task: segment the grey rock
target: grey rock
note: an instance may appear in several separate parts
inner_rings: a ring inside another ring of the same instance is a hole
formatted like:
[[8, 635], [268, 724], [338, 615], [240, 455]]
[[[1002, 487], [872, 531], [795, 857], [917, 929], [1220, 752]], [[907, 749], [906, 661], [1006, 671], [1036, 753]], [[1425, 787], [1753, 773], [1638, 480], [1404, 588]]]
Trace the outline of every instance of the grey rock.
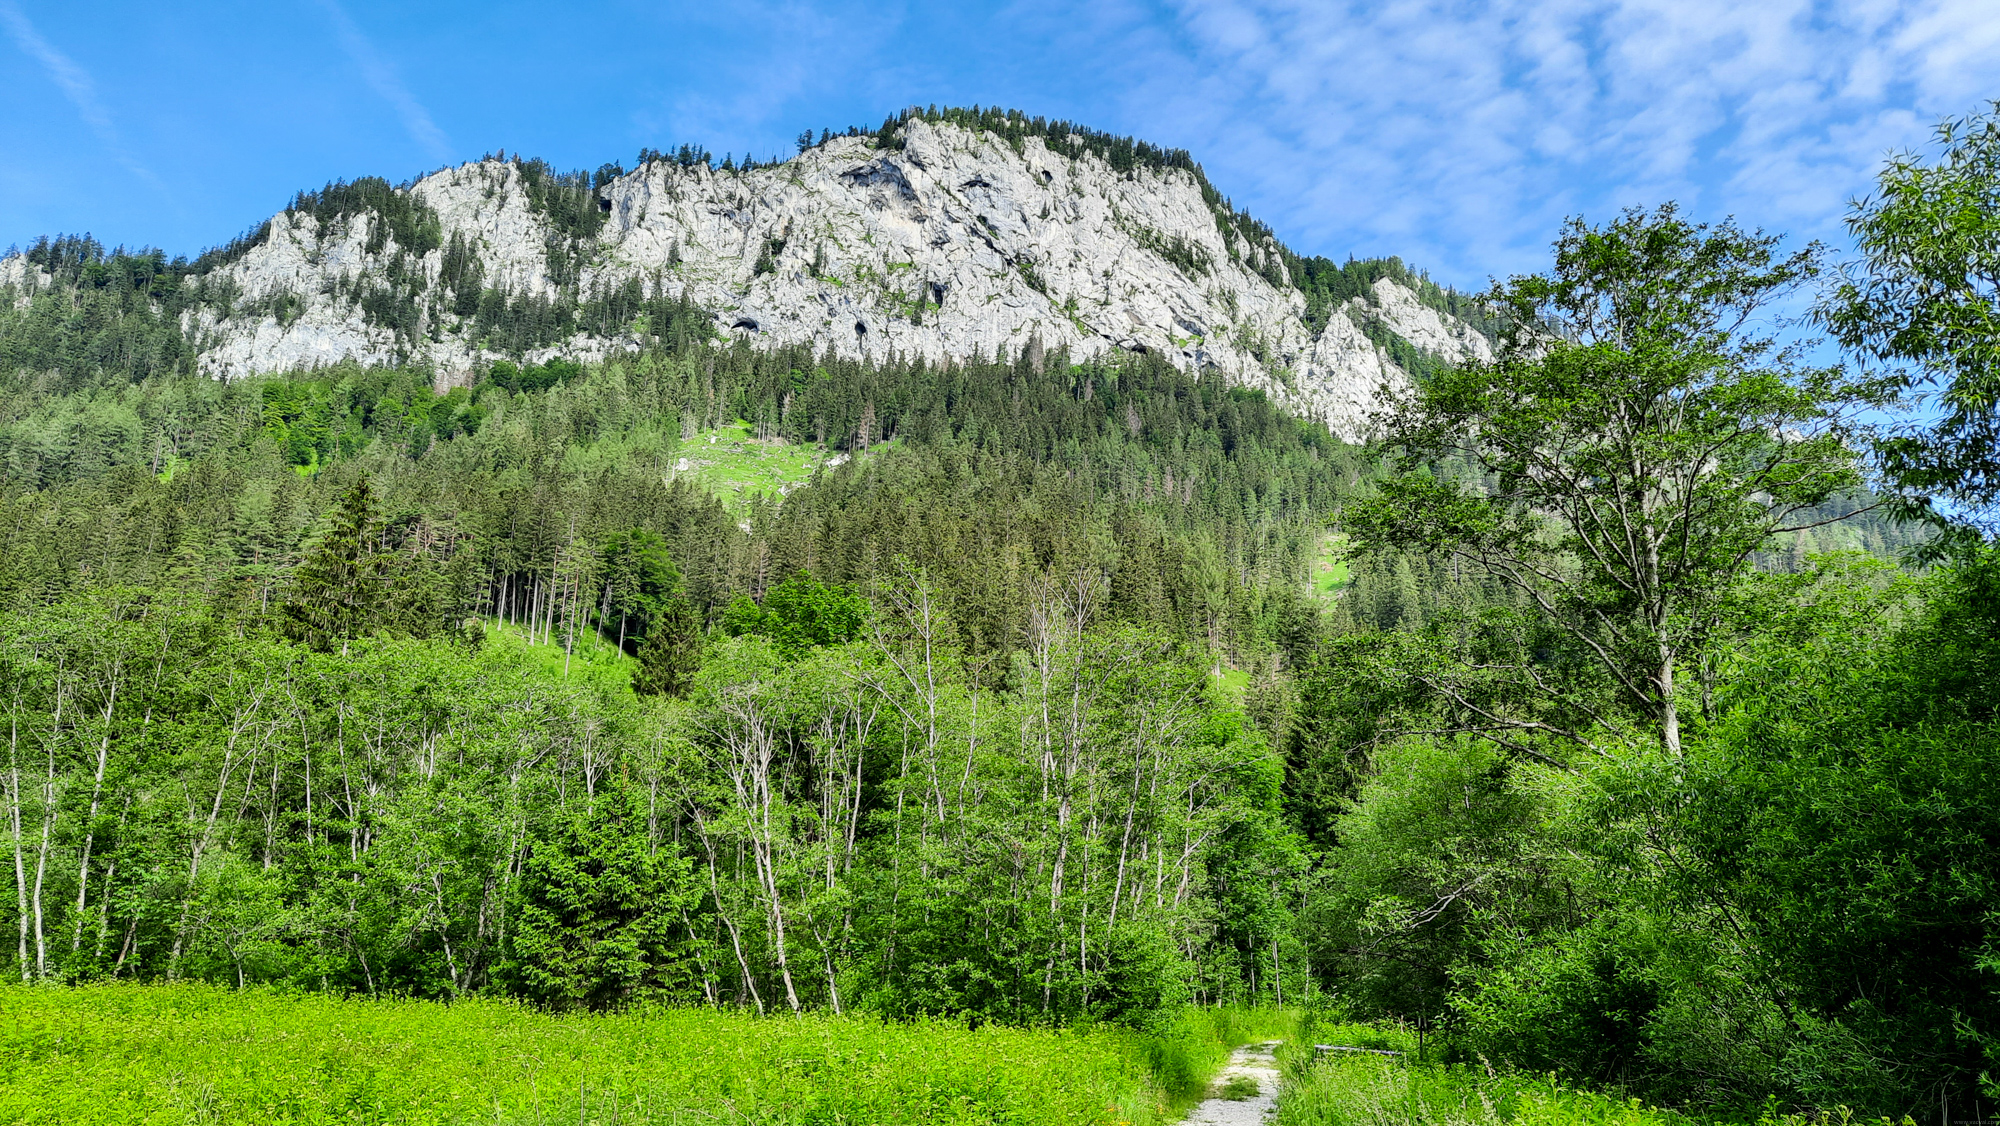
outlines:
[[[805, 343], [846, 357], [954, 359], [1064, 350], [1078, 358], [1115, 350], [1146, 352], [1259, 389], [1349, 438], [1360, 437], [1383, 388], [1401, 387], [1408, 378], [1349, 316], [1333, 315], [1318, 333], [1307, 327], [1303, 294], [1267, 281], [1256, 269], [1277, 245], [1247, 245], [1221, 227], [1189, 171], [1143, 169], [1121, 173], [1088, 151], [1057, 151], [1032, 136], [1015, 149], [1004, 137], [912, 120], [901, 149], [876, 149], [871, 137], [837, 138], [782, 164], [739, 173], [656, 161], [600, 188], [605, 226], [584, 250], [578, 293], [639, 281], [648, 296], [687, 296], [714, 315], [719, 332], [769, 346]], [[429, 362], [443, 384], [461, 384], [498, 356], [472, 342], [470, 322], [451, 313], [450, 295], [436, 293], [446, 251], [430, 250], [413, 264], [429, 288], [419, 331], [402, 336], [363, 317], [353, 296], [357, 284], [376, 285], [399, 250], [393, 240], [369, 254], [370, 214], [322, 226], [307, 214], [276, 216], [268, 240], [225, 270], [241, 294], [229, 315], [203, 309], [184, 326], [200, 340], [202, 369], [220, 377], [313, 366], [347, 358], [366, 363]], [[529, 206], [527, 188], [516, 165], [488, 160], [427, 175], [409, 190], [437, 214], [446, 244], [460, 235], [480, 259], [486, 284], [522, 296], [557, 296], [549, 253], [551, 226]], [[1383, 278], [1362, 310], [1415, 345], [1446, 360], [1491, 357], [1485, 337]], [[600, 359], [640, 346], [636, 338], [580, 336], [529, 355]], [[285, 293], [301, 302], [287, 321], [240, 311]], [[0, 262], [0, 284], [26, 282], [26, 262]]]

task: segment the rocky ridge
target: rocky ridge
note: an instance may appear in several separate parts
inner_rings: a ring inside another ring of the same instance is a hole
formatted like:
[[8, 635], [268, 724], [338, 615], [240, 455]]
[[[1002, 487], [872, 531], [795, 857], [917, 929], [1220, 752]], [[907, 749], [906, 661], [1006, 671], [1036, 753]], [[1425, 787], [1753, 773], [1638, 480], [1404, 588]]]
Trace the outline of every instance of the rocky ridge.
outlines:
[[[1387, 276], [1313, 325], [1277, 242], [1230, 225], [1194, 171], [1175, 167], [1118, 168], [1071, 137], [1004, 136], [913, 117], [886, 148], [870, 134], [830, 138], [787, 162], [744, 171], [660, 159], [573, 194], [597, 214], [556, 216], [521, 163], [491, 159], [434, 172], [401, 191], [423, 207], [427, 226], [389, 230], [384, 215], [366, 210], [321, 221], [308, 210], [287, 210], [212, 283], [232, 298], [185, 314], [205, 371], [222, 378], [354, 359], [363, 363], [430, 362], [443, 383], [463, 383], [504, 352], [491, 338], [493, 325], [526, 309], [623, 308], [621, 317], [534, 342], [526, 356], [596, 359], [645, 347], [653, 324], [630, 313], [636, 302], [670, 299], [700, 307], [721, 335], [773, 346], [805, 343], [851, 358], [1041, 355], [1065, 348], [1074, 358], [1114, 350], [1150, 353], [1254, 387], [1349, 438], [1359, 437], [1381, 388], [1408, 380], [1381, 342], [1388, 332], [1441, 361], [1490, 357], [1488, 338]], [[30, 265], [18, 256], [0, 263], [0, 286], [36, 287]]]

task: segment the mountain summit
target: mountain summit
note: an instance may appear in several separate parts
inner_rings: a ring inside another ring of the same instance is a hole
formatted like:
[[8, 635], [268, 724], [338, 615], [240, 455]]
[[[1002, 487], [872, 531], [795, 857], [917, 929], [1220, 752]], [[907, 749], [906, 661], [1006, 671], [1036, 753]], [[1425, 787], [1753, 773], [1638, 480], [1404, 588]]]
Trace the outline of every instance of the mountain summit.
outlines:
[[[675, 332], [711, 332], [764, 345], [808, 343], [843, 356], [928, 358], [1144, 351], [1257, 388], [1352, 439], [1383, 384], [1398, 385], [1425, 363], [1491, 355], [1469, 305], [1390, 261], [1341, 265], [1292, 255], [1263, 225], [1232, 209], [1185, 154], [1001, 111], [909, 111], [871, 132], [801, 139], [800, 154], [781, 163], [716, 166], [706, 152], [646, 153], [639, 167], [560, 176], [542, 162], [492, 157], [439, 171], [399, 188], [368, 178], [310, 193], [179, 281], [204, 293], [180, 312], [199, 369], [222, 378], [354, 359], [363, 363], [430, 362], [442, 383], [464, 383], [500, 356], [606, 358]], [[30, 294], [55, 280], [33, 252], [0, 261], [0, 284]]]

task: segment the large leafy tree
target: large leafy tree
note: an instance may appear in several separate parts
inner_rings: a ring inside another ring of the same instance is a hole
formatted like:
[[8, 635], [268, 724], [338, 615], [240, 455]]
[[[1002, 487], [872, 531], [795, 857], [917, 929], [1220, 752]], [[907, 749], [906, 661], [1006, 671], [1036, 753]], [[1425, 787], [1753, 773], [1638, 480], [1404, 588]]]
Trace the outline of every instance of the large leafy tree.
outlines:
[[1887, 161], [1874, 193], [1855, 202], [1847, 223], [1861, 256], [1832, 288], [1818, 314], [1842, 345], [1898, 365], [1895, 379], [1905, 388], [1935, 395], [1918, 418], [1879, 444], [1883, 466], [1913, 506], [1928, 507], [1933, 497], [1945, 500], [1963, 517], [2000, 502], [2000, 297], [2000, 101], [1986, 113], [1943, 121], [1937, 128], [1935, 158], [1903, 153]]
[[802, 569], [769, 591], [761, 606], [741, 595], [726, 611], [721, 625], [730, 636], [754, 635], [769, 638], [783, 657], [796, 659], [812, 648], [842, 644], [859, 639], [867, 621], [869, 604], [858, 594], [842, 586], [824, 584]]
[[[1373, 498], [1350, 507], [1343, 524], [1361, 548], [1445, 553], [1520, 590], [1537, 616], [1610, 682], [1618, 707], [1572, 692], [1566, 721], [1473, 699], [1446, 674], [1415, 673], [1458, 703], [1468, 726], [1506, 740], [1537, 732], [1582, 739], [1590, 726], [1642, 724], [1674, 755], [1681, 745], [1677, 677], [1685, 656], [1711, 634], [1737, 579], [1774, 534], [1822, 522], [1813, 507], [1862, 483], [1852, 451], [1858, 413], [1885, 401], [1884, 389], [1834, 369], [1808, 368], [1770, 336], [1770, 308], [1816, 276], [1822, 255], [1817, 245], [1783, 256], [1774, 237], [1733, 224], [1692, 224], [1669, 205], [1652, 212], [1629, 210], [1601, 228], [1572, 219], [1556, 242], [1553, 270], [1497, 284], [1488, 298], [1509, 323], [1496, 361], [1448, 369], [1396, 398], [1377, 420], [1393, 469]], [[1535, 642], [1513, 659], [1490, 660], [1530, 696], [1563, 691]]]

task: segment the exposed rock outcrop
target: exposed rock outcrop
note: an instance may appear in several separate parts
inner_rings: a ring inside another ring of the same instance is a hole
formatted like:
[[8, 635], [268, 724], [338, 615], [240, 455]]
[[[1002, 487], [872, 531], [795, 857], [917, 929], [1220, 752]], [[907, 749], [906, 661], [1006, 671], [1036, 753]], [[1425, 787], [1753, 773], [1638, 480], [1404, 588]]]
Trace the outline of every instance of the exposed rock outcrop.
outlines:
[[[490, 160], [436, 172], [407, 189], [437, 220], [423, 246], [403, 246], [367, 211], [324, 223], [303, 210], [277, 215], [264, 241], [225, 268], [234, 303], [189, 314], [204, 369], [221, 377], [351, 359], [365, 362], [430, 361], [443, 381], [460, 382], [497, 356], [475, 307], [480, 300], [580, 305], [619, 290], [647, 299], [684, 298], [713, 316], [717, 331], [763, 344], [807, 343], [845, 356], [954, 358], [1064, 348], [1077, 357], [1114, 349], [1151, 353], [1258, 388], [1348, 437], [1358, 436], [1381, 388], [1408, 378], [1360, 326], [1369, 318], [1443, 360], [1490, 356], [1487, 339], [1388, 277], [1312, 328], [1304, 294], [1287, 284], [1275, 241], [1256, 242], [1224, 223], [1194, 172], [1172, 167], [1120, 171], [1084, 146], [1033, 136], [1016, 140], [915, 118], [902, 127], [900, 147], [878, 148], [871, 136], [833, 138], [790, 161], [743, 172], [657, 160], [591, 190], [589, 223], [560, 222], [538, 205], [520, 164]], [[594, 358], [642, 346], [645, 322], [596, 323], [529, 351]], [[23, 281], [19, 258], [0, 264], [0, 284]]]

